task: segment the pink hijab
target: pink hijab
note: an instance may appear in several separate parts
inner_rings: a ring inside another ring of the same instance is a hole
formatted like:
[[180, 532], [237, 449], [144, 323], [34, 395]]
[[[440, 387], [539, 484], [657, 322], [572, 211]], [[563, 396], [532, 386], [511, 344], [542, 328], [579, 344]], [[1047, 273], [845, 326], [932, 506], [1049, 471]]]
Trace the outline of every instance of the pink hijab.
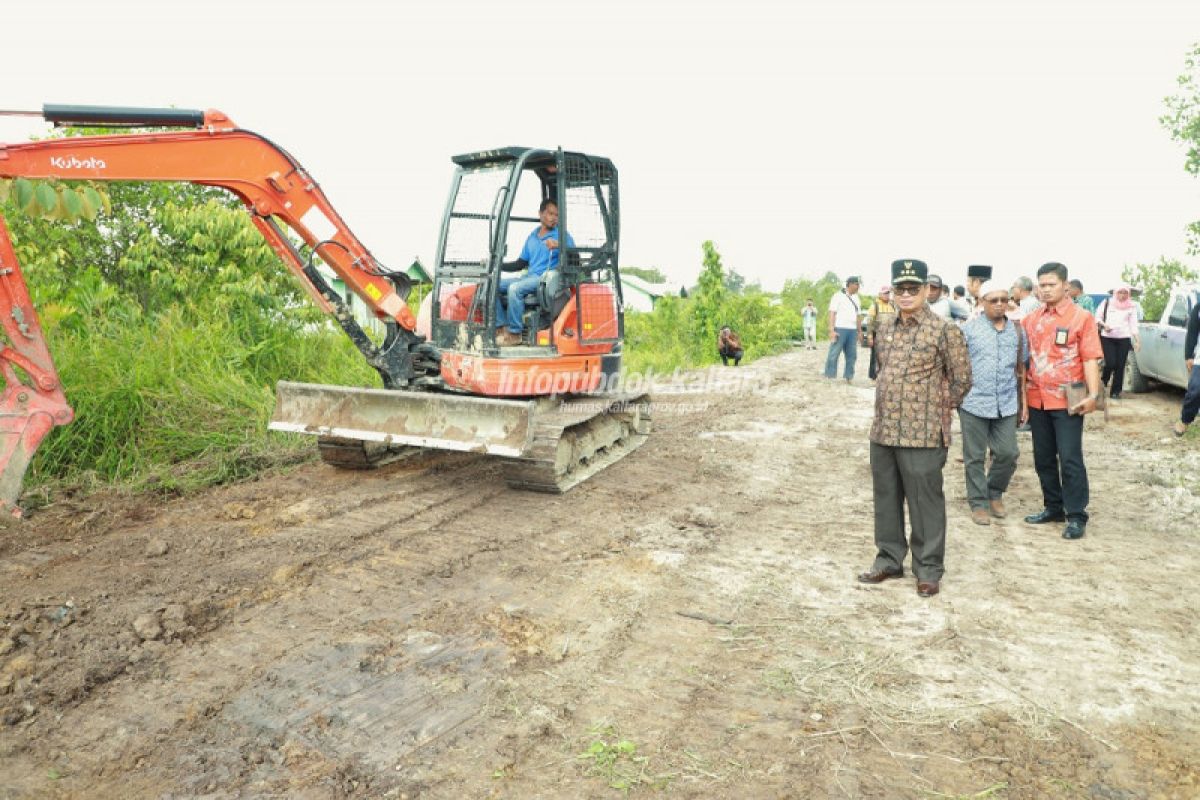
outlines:
[[[1114, 291], [1112, 299], [1112, 307], [1121, 310], [1127, 310], [1134, 307], [1131, 297], [1131, 287], [1127, 285], [1121, 285]], [[1122, 301], [1118, 295], [1122, 292], [1126, 292], [1126, 298]]]

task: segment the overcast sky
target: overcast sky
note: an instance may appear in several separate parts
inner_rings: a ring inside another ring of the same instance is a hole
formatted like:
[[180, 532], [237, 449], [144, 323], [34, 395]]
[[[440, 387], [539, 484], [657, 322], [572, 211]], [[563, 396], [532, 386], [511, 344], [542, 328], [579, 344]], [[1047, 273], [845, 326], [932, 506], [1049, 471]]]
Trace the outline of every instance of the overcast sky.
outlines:
[[[659, 267], [676, 281], [695, 281], [704, 239], [714, 239], [728, 267], [777, 290], [789, 276], [859, 273], [872, 292], [896, 257], [923, 258], [950, 283], [962, 282], [967, 263], [993, 263], [1001, 276], [1031, 275], [1046, 260], [1062, 261], [1093, 290], [1114, 282], [1124, 264], [1186, 255], [1185, 225], [1200, 217], [1200, 181], [1183, 172], [1184, 154], [1157, 122], [1192, 45], [1200, 40], [1200, 0], [1006, 0], [923, 0], [607, 2], [288, 2], [209, 0], [202, 2], [5, 2], [2, 108], [39, 109], [43, 102], [216, 108], [283, 145], [313, 174], [362, 240], [386, 265], [404, 268], [416, 254], [431, 264], [455, 153], [508, 145], [558, 147], [608, 155], [621, 171], [623, 265]], [[45, 127], [0, 118], [0, 141], [20, 141]]]

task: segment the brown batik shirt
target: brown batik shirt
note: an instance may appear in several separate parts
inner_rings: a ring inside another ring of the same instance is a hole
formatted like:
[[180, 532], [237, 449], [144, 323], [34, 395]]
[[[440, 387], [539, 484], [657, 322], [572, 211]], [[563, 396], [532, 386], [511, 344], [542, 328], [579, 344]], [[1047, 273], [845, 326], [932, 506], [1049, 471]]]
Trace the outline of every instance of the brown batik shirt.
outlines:
[[970, 389], [972, 382], [970, 358], [964, 337], [957, 325], [938, 316], [926, 306], [910, 318], [894, 317], [881, 321], [875, 342], [878, 361], [875, 414], [870, 436], [872, 442], [893, 447], [936, 448], [949, 446], [952, 415]]

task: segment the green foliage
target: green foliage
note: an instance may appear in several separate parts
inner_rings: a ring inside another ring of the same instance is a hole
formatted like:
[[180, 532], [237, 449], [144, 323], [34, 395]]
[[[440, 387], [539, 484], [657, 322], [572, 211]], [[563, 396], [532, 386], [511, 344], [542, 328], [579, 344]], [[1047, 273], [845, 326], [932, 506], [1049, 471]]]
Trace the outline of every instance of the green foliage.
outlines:
[[377, 385], [377, 377], [345, 337], [314, 306], [254, 226], [237, 199], [224, 190], [184, 183], [107, 183], [102, 187], [20, 179], [0, 184], [0, 206], [69, 399], [77, 414], [74, 424], [53, 430], [36, 455], [26, 484], [150, 483], [168, 489], [187, 488], [235, 478], [277, 460], [312, 453], [312, 440], [266, 433], [275, 382], [281, 378], [326, 383]]
[[731, 323], [721, 318], [721, 311], [728, 294], [725, 284], [725, 276], [720, 255], [713, 242], [710, 240], [703, 243], [703, 265], [697, 290], [694, 294], [695, 310], [695, 331], [701, 337], [714, 341], [721, 327]]
[[726, 289], [729, 293], [736, 294], [742, 292], [746, 285], [746, 281], [744, 277], [735, 270], [730, 269], [725, 276], [724, 284]]
[[1164, 100], [1168, 112], [1160, 117], [1160, 122], [1168, 131], [1173, 139], [1186, 147], [1185, 169], [1193, 175], [1200, 175], [1200, 43], [1196, 43], [1185, 58], [1185, 71], [1177, 78], [1178, 92]]
[[[1168, 111], [1159, 120], [1175, 141], [1183, 145], [1186, 150], [1185, 169], [1194, 176], [1200, 176], [1200, 43], [1196, 43], [1185, 59], [1185, 71], [1177, 78], [1178, 88], [1176, 93], [1164, 100]], [[1200, 255], [1200, 220], [1188, 225], [1189, 252]]]
[[71, 223], [95, 220], [100, 210], [109, 208], [107, 196], [91, 184], [53, 180], [35, 181], [23, 178], [11, 179], [0, 179], [0, 205], [8, 205], [10, 215], [15, 211], [28, 217]]
[[718, 363], [717, 336], [721, 325], [728, 325], [740, 336], [745, 352], [745, 362], [788, 348], [801, 327], [799, 311], [760, 291], [744, 294], [730, 294], [725, 287], [720, 267], [720, 257], [708, 241], [705, 248], [705, 274], [701, 275], [700, 289], [688, 299], [669, 296], [658, 299], [651, 313], [627, 312], [625, 320], [625, 367], [632, 373], [670, 373], [677, 368], [688, 368]]
[[[69, 318], [50, 332], [51, 347], [77, 417], [75, 423], [54, 430], [38, 451], [27, 482], [32, 487], [44, 482], [150, 484], [169, 490], [202, 486], [247, 475], [281, 458], [294, 458], [298, 448], [311, 455], [311, 439], [268, 434], [266, 424], [274, 403], [274, 383], [279, 379], [352, 384], [372, 383], [374, 375], [345, 338], [328, 327], [303, 332], [283, 326], [266, 334], [243, 318], [216, 313], [197, 316], [180, 307], [151, 317], [91, 316], [114, 296], [93, 271], [71, 297], [78, 314], [89, 319]], [[95, 292], [94, 302], [80, 302], [80, 296]]]
[[632, 275], [648, 282], [656, 284], [667, 282], [667, 276], [661, 272], [658, 268], [645, 268], [621, 266], [620, 270], [622, 274]]
[[[798, 318], [808, 299], [812, 298], [817, 309], [817, 335], [819, 340], [828, 335], [828, 311], [833, 295], [842, 289], [842, 283], [836, 274], [829, 272], [816, 281], [806, 278], [790, 279], [785, 282], [781, 295], [784, 306], [795, 313]], [[866, 301], [862, 301], [864, 309], [868, 307]]]
[[1127, 265], [1122, 272], [1122, 279], [1132, 286], [1141, 288], [1143, 293], [1140, 299], [1146, 320], [1153, 321], [1160, 319], [1174, 287], [1196, 281], [1200, 278], [1196, 271], [1190, 269], [1178, 260], [1161, 257], [1157, 262], [1150, 264], [1137, 264], [1131, 267]]
[[587, 767], [588, 774], [604, 779], [610, 788], [625, 792], [643, 784], [664, 789], [669, 779], [663, 776], [655, 776], [648, 774], [648, 757], [638, 755], [636, 743], [624, 737], [611, 725], [596, 726], [589, 732], [593, 738], [586, 750], [575, 757]]

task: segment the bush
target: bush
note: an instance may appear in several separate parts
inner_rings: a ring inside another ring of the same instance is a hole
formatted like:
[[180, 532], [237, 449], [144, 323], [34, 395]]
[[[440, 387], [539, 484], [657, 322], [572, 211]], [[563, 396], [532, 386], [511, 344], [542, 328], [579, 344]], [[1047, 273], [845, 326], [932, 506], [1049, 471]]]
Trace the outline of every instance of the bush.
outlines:
[[243, 320], [232, 320], [216, 315], [194, 318], [177, 309], [154, 317], [115, 318], [78, 331], [60, 327], [48, 332], [58, 369], [76, 413], [76, 422], [53, 430], [39, 449], [29, 472], [28, 487], [47, 482], [141, 484], [151, 482], [166, 488], [189, 488], [221, 482], [253, 473], [267, 463], [296, 456], [298, 448], [312, 453], [312, 438], [268, 433], [266, 426], [274, 404], [274, 383], [280, 379], [334, 383], [378, 385], [374, 373], [340, 332], [323, 325], [307, 331], [279, 324], [272, 332], [256, 331]]

